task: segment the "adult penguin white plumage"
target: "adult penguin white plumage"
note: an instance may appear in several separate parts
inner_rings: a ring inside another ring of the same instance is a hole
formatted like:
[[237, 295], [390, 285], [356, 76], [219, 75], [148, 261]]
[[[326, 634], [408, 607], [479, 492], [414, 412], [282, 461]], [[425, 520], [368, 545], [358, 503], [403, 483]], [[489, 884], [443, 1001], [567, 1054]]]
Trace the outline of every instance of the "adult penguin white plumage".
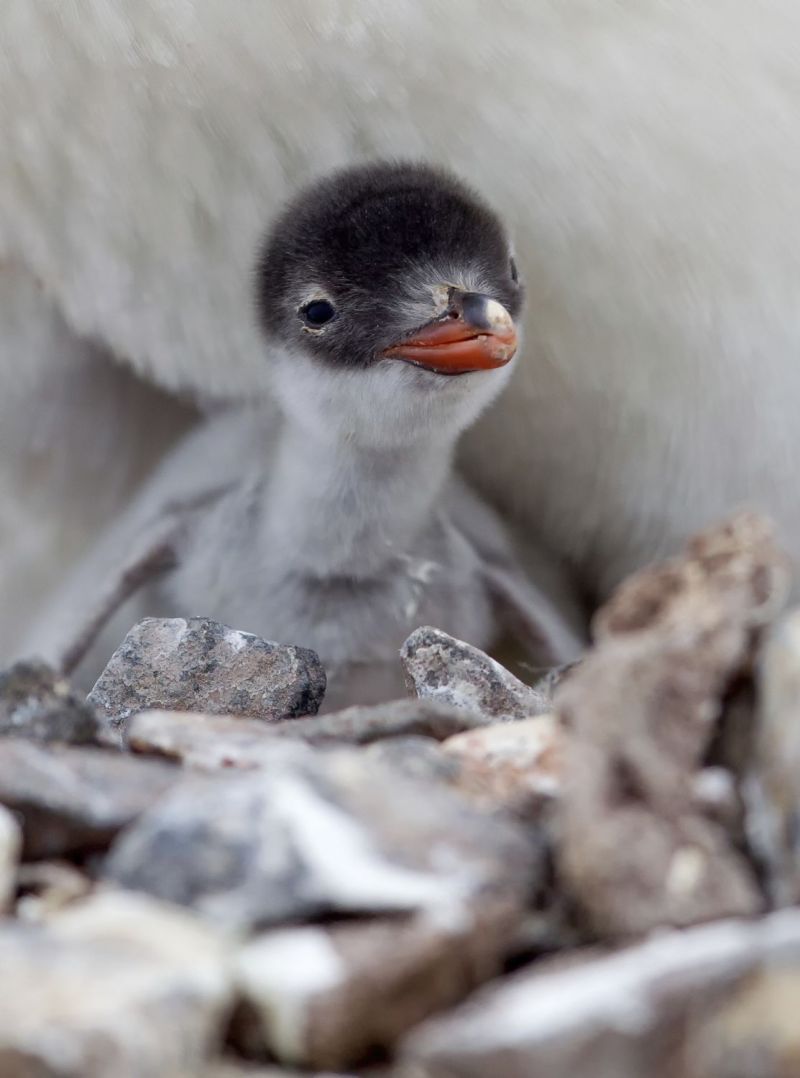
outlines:
[[[0, 261], [0, 655], [7, 658], [18, 646], [21, 625], [102, 523], [120, 512], [152, 457], [153, 402], [140, 393], [122, 410], [130, 384], [110, 386], [105, 407], [100, 385], [125, 363], [160, 387], [200, 400], [256, 398], [268, 388], [261, 341], [246, 308], [253, 244], [264, 219], [301, 183], [331, 167], [372, 156], [403, 155], [443, 161], [486, 193], [512, 227], [528, 292], [524, 321], [526, 348], [510, 388], [464, 437], [464, 459], [470, 474], [511, 519], [567, 561], [576, 586], [593, 597], [603, 596], [621, 575], [677, 546], [685, 534], [745, 501], [776, 515], [795, 553], [800, 553], [800, 507], [795, 491], [800, 449], [795, 403], [800, 391], [800, 217], [796, 210], [800, 176], [800, 82], [792, 43], [800, 38], [800, 8], [794, 0], [710, 0], [702, 5], [654, 0], [631, 5], [586, 4], [583, 0], [501, 0], [497, 3], [348, 0], [153, 4], [145, 0], [5, 0], [0, 11]], [[96, 362], [78, 358], [87, 339]]]
[[[209, 616], [261, 636], [310, 646], [319, 653], [328, 674], [328, 706], [389, 699], [404, 692], [397, 654], [405, 638], [420, 624], [432, 624], [485, 649], [509, 632], [526, 630], [532, 662], [545, 667], [577, 657], [581, 633], [561, 595], [528, 584], [498, 517], [452, 471], [456, 440], [505, 386], [516, 361], [523, 291], [505, 230], [492, 210], [454, 176], [424, 164], [380, 162], [339, 171], [301, 192], [279, 217], [262, 252], [256, 275], [257, 306], [268, 341], [264, 357], [275, 407], [233, 410], [191, 433], [138, 496], [132, 510], [91, 549], [31, 644], [55, 662], [69, 654], [77, 627], [138, 549], [145, 561], [168, 548], [170, 565], [144, 587], [117, 620], [120, 635], [138, 615]], [[110, 653], [100, 647], [84, 676], [96, 676]]]

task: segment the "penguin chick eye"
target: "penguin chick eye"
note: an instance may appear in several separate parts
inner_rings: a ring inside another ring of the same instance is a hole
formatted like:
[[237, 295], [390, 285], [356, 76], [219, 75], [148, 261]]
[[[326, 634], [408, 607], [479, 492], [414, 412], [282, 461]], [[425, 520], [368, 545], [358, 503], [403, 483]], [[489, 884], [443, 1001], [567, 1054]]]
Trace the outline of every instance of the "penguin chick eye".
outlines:
[[324, 325], [333, 319], [336, 313], [332, 304], [325, 300], [314, 300], [302, 307], [299, 313], [306, 325], [313, 328], [318, 328]]
[[510, 274], [511, 278], [514, 283], [518, 283], [518, 272], [516, 263], [513, 257], [510, 259], [509, 266]]

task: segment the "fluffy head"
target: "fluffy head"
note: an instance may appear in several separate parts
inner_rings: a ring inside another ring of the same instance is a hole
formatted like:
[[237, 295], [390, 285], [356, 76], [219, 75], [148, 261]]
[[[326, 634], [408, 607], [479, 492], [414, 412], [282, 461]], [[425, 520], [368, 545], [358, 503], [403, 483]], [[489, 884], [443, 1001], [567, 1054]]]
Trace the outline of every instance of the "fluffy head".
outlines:
[[463, 183], [445, 171], [423, 164], [382, 162], [343, 169], [309, 186], [290, 203], [274, 226], [262, 250], [257, 269], [257, 298], [261, 322], [273, 344], [276, 390], [284, 406], [316, 423], [339, 424], [347, 436], [377, 437], [384, 442], [445, 423], [449, 431], [469, 424], [506, 381], [511, 367], [451, 378], [381, 357], [381, 352], [445, 312], [452, 289], [478, 293], [498, 301], [516, 319], [523, 297], [506, 232], [495, 213]]

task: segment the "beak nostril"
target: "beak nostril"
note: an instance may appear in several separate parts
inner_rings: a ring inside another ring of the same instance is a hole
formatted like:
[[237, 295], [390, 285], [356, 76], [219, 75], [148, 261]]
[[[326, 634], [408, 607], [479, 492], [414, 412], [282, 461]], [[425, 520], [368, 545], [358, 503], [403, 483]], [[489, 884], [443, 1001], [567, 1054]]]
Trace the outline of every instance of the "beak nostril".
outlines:
[[448, 317], [452, 319], [459, 319], [459, 313], [456, 309], [451, 309], [448, 313]]

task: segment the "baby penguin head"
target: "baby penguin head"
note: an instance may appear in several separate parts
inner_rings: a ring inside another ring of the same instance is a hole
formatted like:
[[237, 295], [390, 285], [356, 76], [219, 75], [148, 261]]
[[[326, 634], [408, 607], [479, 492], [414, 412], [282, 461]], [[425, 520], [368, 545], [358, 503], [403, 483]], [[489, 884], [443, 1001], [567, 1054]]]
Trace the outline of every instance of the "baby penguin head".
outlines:
[[363, 442], [392, 445], [427, 434], [449, 436], [469, 424], [506, 383], [517, 347], [517, 321], [523, 294], [505, 230], [496, 215], [472, 191], [448, 173], [423, 163], [376, 163], [340, 170], [303, 190], [284, 210], [264, 245], [257, 268], [257, 297], [261, 322], [270, 340], [275, 389], [285, 409], [299, 420]]

